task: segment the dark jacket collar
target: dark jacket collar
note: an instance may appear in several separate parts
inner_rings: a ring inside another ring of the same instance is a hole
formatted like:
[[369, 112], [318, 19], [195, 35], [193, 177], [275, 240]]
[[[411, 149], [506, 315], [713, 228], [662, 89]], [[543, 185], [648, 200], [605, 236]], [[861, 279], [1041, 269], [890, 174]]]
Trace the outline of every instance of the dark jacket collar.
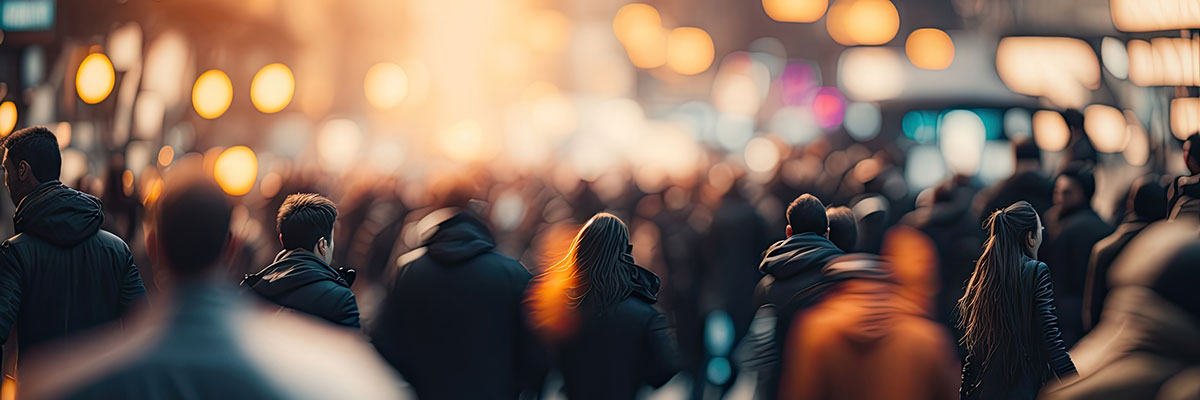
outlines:
[[463, 211], [438, 224], [424, 243], [428, 255], [441, 265], [456, 265], [492, 250], [495, 246], [495, 241], [486, 225], [471, 212]]
[[348, 283], [331, 267], [321, 258], [309, 251], [301, 249], [283, 250], [277, 256], [274, 262], [256, 274], [248, 275], [243, 284], [251, 287], [260, 294], [269, 297], [287, 292], [314, 282], [326, 280], [335, 282], [343, 287], [349, 287]]
[[823, 236], [812, 233], [800, 233], [774, 244], [767, 250], [759, 268], [761, 272], [782, 279], [796, 275], [806, 270], [819, 270], [826, 265], [828, 261], [845, 253]]
[[41, 183], [35, 190], [20, 201], [13, 216], [14, 228], [17, 233], [29, 233], [58, 246], [68, 247], [73, 246], [94, 235], [98, 232], [103, 222], [103, 212], [101, 200], [93, 196], [70, 188], [56, 180]]

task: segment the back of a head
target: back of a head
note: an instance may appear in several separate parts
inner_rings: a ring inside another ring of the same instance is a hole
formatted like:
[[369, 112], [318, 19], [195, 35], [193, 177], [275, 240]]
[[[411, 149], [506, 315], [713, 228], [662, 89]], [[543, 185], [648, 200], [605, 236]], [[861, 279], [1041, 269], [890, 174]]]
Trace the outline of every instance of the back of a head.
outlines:
[[619, 300], [624, 294], [627, 278], [623, 272], [619, 260], [630, 244], [628, 227], [620, 219], [610, 213], [601, 213], [592, 217], [579, 232], [570, 252], [574, 266], [587, 280], [587, 297], [596, 296], [596, 300], [601, 304], [610, 304]]
[[[989, 235], [974, 272], [968, 282], [964, 296], [959, 301], [960, 325], [963, 330], [963, 342], [970, 351], [994, 352], [1005, 362], [1021, 362], [1020, 354], [1032, 344], [1032, 338], [1023, 324], [1027, 322], [1031, 311], [1020, 309], [1018, 294], [1010, 289], [1017, 286], [1020, 276], [1020, 264], [1024, 250], [1022, 242], [1026, 236], [1038, 228], [1038, 215], [1030, 204], [1024, 201], [1019, 201], [990, 215], [984, 225]], [[1011, 374], [1018, 369], [1014, 364], [1000, 367]]]
[[1066, 177], [1080, 186], [1084, 193], [1084, 197], [1089, 203], [1095, 192], [1095, 180], [1092, 168], [1088, 164], [1081, 162], [1072, 162], [1065, 167], [1058, 175], [1060, 177]]
[[47, 127], [35, 126], [19, 130], [9, 135], [3, 141], [3, 146], [7, 151], [7, 157], [15, 165], [22, 161], [28, 163], [36, 179], [40, 182], [45, 182], [59, 179], [61, 168], [61, 157], [56, 136]]
[[828, 221], [828, 234], [829, 238], [837, 247], [846, 252], [853, 252], [856, 247], [858, 232], [856, 217], [851, 209], [843, 206], [828, 208], [826, 213]]
[[1166, 218], [1168, 212], [1167, 207], [1167, 200], [1166, 189], [1155, 179], [1151, 179], [1148, 177], [1141, 177], [1134, 181], [1131, 192], [1130, 197], [1133, 212], [1141, 219], [1151, 221], [1156, 221]]
[[1200, 133], [1189, 136], [1185, 141], [1187, 149], [1184, 155], [1186, 164], [1190, 172], [1194, 174], [1200, 173]]
[[296, 193], [288, 196], [280, 207], [277, 216], [277, 230], [280, 235], [285, 250], [302, 249], [309, 250], [313, 249], [321, 238], [331, 241], [335, 222], [338, 214], [336, 207], [330, 200], [320, 195], [309, 193]]
[[1021, 138], [1013, 141], [1013, 148], [1014, 156], [1017, 162], [1032, 162], [1040, 165], [1041, 161], [1041, 153], [1035, 141], [1031, 138]]
[[816, 196], [807, 193], [798, 197], [791, 202], [787, 209], [787, 219], [793, 235], [804, 233], [814, 233], [819, 235], [823, 235], [827, 233], [829, 229], [829, 222], [824, 205]]
[[203, 172], [199, 165], [177, 165], [167, 178], [164, 189], [157, 202], [156, 229], [161, 255], [172, 274], [181, 279], [195, 278], [211, 271], [220, 257], [228, 240], [232, 208], [226, 196], [214, 181]]

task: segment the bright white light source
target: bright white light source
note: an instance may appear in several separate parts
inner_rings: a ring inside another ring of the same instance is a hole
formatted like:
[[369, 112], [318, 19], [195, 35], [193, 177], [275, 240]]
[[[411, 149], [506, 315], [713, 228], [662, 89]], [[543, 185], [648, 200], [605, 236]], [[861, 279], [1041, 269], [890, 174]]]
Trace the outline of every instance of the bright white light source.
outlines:
[[1110, 37], [1106, 37], [1102, 40], [1101, 47], [1101, 58], [1106, 70], [1118, 79], [1127, 79], [1129, 70], [1129, 58], [1124, 44], [1118, 39]]
[[1007, 136], [1010, 140], [1016, 140], [1020, 138], [1026, 138], [1032, 135], [1033, 129], [1030, 112], [1022, 108], [1012, 108], [1005, 112], [1004, 119], [1004, 129]]
[[979, 171], [979, 177], [983, 183], [988, 184], [997, 182], [1010, 176], [1014, 170], [1014, 163], [1013, 150], [1010, 142], [1006, 141], [987, 141], [983, 149], [981, 160], [981, 164], [987, 166]]
[[986, 138], [986, 131], [982, 119], [974, 112], [967, 110], [954, 110], [944, 115], [939, 128], [939, 143], [947, 164], [951, 172], [969, 176], [973, 175], [979, 170], [980, 160]]
[[1098, 88], [1100, 81], [1100, 72], [1099, 61], [1094, 51], [1088, 43], [1080, 39], [1057, 37], [1006, 37], [1000, 41], [997, 49], [996, 60], [997, 72], [1004, 83], [1015, 92], [1032, 96], [1041, 96], [1062, 107], [1081, 108], [1085, 105], [1090, 95], [1090, 90]]
[[874, 138], [879, 132], [881, 125], [881, 113], [878, 107], [870, 103], [852, 103], [847, 107], [845, 119], [843, 124], [849, 135], [857, 141], [868, 141]]
[[721, 113], [717, 120], [716, 129], [717, 143], [728, 151], [737, 151], [742, 149], [751, 138], [754, 132], [754, 120], [746, 116]]
[[929, 145], [921, 145], [910, 148], [906, 163], [905, 174], [910, 190], [919, 191], [937, 184], [946, 177], [947, 169], [940, 150], [936, 147]]
[[347, 119], [334, 119], [325, 123], [318, 135], [317, 140], [318, 156], [325, 167], [332, 171], [339, 172], [345, 171], [358, 162], [362, 156], [361, 152], [364, 141], [364, 137], [357, 123]]
[[777, 111], [772, 117], [769, 123], [769, 127], [770, 131], [780, 135], [787, 143], [793, 145], [802, 144], [806, 144], [814, 140], [820, 136], [821, 131], [811, 110], [805, 107], [786, 107]]
[[767, 173], [773, 170], [778, 164], [780, 156], [779, 150], [776, 146], [770, 139], [763, 137], [758, 137], [751, 140], [746, 146], [744, 153], [745, 163], [750, 171], [761, 173]]
[[880, 101], [890, 99], [900, 94], [904, 89], [906, 79], [904, 72], [903, 56], [893, 49], [878, 47], [856, 47], [843, 50], [838, 63], [838, 76], [839, 86], [846, 95], [856, 101]]

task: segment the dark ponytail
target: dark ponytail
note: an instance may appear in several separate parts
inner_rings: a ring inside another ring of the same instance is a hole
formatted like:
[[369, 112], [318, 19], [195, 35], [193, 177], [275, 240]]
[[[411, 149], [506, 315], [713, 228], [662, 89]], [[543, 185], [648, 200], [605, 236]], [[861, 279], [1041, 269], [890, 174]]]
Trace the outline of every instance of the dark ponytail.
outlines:
[[967, 351], [993, 368], [1002, 368], [1009, 379], [1034, 367], [1026, 354], [1035, 354], [1031, 331], [1031, 300], [1020, 297], [1031, 295], [1031, 291], [1021, 287], [1021, 268], [1025, 253], [1024, 239], [1031, 234], [1038, 234], [1038, 215], [1029, 203], [1020, 201], [994, 213], [985, 221], [984, 228], [989, 233], [984, 248], [966, 288], [964, 296], [958, 301], [959, 326], [963, 333], [962, 342]]

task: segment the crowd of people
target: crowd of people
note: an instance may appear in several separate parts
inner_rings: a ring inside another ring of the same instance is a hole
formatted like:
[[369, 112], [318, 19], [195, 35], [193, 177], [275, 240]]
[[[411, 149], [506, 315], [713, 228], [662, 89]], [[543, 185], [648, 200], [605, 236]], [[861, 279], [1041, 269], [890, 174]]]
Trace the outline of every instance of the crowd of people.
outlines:
[[1046, 168], [1033, 141], [1014, 142], [1014, 174], [986, 188], [961, 175], [915, 195], [908, 194], [893, 151], [836, 150], [821, 141], [794, 150], [772, 178], [755, 178], [729, 161], [713, 161], [703, 173], [649, 184], [616, 173], [590, 181], [570, 176], [508, 176], [477, 171], [415, 183], [378, 175], [329, 190], [315, 172], [290, 164], [279, 189], [254, 200], [222, 193], [203, 154], [186, 155], [162, 169], [162, 186], [150, 194], [86, 177], [73, 188], [59, 181], [62, 160], [54, 132], [33, 126], [4, 137], [4, 182], [14, 205], [12, 235], [0, 250], [0, 341], [21, 354], [15, 381], [22, 398], [395, 398], [452, 399], [556, 397], [579, 399], [636, 398], [677, 379], [695, 399], [720, 398], [740, 380], [752, 382], [756, 399], [1200, 398], [1200, 296], [1192, 289], [1200, 274], [1200, 134], [1183, 142], [1188, 177], [1145, 176], [1134, 181], [1110, 223], [1093, 210], [1095, 154], [1078, 134], [1061, 168]]

